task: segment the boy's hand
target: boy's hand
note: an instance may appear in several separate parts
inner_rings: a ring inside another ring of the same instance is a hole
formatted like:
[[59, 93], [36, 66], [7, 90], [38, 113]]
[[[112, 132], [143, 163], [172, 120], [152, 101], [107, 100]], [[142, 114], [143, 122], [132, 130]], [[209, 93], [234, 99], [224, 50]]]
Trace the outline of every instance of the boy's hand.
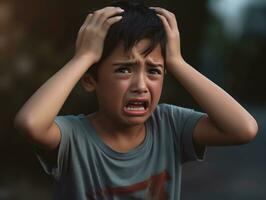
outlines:
[[167, 37], [166, 52], [166, 65], [169, 71], [184, 61], [181, 54], [180, 45], [180, 39], [179, 32], [175, 16], [174, 14], [167, 10], [159, 7], [150, 7], [150, 8], [155, 10], [157, 14], [157, 15], [161, 20], [164, 26], [166, 33]]
[[124, 11], [121, 8], [117, 7], [105, 7], [105, 8], [95, 11], [95, 12], [88, 15], [84, 23], [80, 28], [76, 42], [76, 50], [75, 57], [87, 57], [87, 56], [91, 59], [93, 59], [93, 63], [96, 63], [101, 57], [103, 49], [104, 41], [110, 26], [116, 22], [117, 22], [123, 17], [121, 16], [113, 16], [119, 14]]

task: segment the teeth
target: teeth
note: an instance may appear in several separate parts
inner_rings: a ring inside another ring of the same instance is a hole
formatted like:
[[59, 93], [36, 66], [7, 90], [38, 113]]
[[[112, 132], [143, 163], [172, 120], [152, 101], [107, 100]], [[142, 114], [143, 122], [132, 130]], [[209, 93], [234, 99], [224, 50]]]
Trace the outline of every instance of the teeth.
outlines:
[[146, 106], [147, 106], [145, 101], [130, 101], [125, 107], [126, 110], [131, 111], [144, 111], [146, 110]]
[[146, 109], [143, 107], [132, 107], [130, 106], [125, 108], [128, 110], [142, 111]]
[[132, 104], [137, 105], [143, 105], [143, 102], [132, 102]]

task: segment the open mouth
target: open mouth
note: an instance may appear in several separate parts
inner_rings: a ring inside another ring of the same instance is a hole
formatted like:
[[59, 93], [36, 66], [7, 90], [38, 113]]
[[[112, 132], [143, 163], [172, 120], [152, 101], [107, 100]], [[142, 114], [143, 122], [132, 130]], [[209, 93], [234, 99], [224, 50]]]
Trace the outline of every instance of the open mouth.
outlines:
[[142, 112], [140, 111], [146, 111], [148, 107], [148, 100], [131, 100], [129, 101], [128, 101], [124, 108], [125, 110], [130, 112], [138, 111]]

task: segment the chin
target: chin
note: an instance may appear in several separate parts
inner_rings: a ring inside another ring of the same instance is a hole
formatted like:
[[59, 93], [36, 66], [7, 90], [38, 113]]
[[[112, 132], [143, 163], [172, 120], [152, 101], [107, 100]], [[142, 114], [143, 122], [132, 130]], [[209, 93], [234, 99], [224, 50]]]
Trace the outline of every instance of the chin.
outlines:
[[148, 119], [150, 116], [144, 116], [140, 117], [126, 117], [128, 118], [124, 120], [125, 124], [129, 126], [135, 126], [144, 124]]

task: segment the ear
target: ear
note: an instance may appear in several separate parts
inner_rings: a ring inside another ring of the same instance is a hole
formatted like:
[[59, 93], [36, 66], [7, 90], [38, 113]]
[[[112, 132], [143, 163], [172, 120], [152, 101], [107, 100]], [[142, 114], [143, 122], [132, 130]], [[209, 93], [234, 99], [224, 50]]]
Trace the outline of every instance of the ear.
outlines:
[[89, 92], [93, 92], [95, 90], [96, 86], [96, 82], [94, 78], [90, 75], [88, 74], [84, 74], [82, 78], [81, 79], [81, 83], [84, 89]]

